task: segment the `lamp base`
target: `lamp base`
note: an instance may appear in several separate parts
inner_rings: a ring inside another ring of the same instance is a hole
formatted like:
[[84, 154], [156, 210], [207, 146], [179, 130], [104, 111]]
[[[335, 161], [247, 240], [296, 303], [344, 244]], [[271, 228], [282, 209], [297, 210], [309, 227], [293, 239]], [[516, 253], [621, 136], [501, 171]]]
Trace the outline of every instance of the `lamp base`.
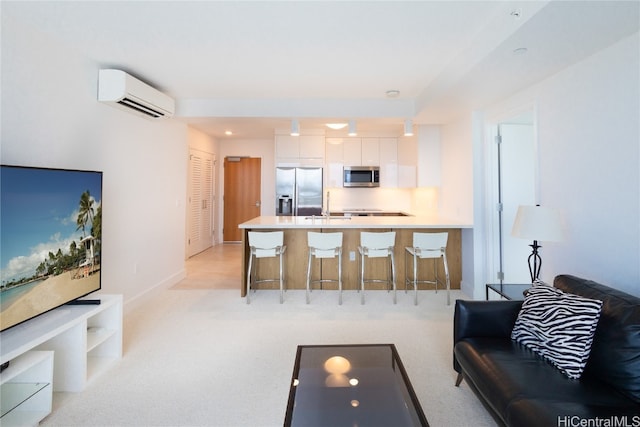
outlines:
[[542, 262], [538, 250], [542, 246], [538, 245], [538, 240], [534, 240], [532, 245], [528, 245], [532, 248], [532, 252], [528, 258], [528, 262], [531, 280], [532, 284], [536, 279], [539, 279], [539, 276]]

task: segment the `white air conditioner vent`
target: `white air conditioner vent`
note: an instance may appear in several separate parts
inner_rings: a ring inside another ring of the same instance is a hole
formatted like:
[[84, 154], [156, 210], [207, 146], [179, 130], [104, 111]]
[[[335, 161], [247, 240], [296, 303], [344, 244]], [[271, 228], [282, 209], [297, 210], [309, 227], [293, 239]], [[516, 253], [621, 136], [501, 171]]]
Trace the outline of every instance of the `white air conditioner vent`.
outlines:
[[104, 69], [99, 71], [98, 93], [98, 100], [113, 106], [138, 115], [143, 117], [157, 119], [173, 117], [175, 110], [175, 102], [172, 98], [147, 84], [121, 70], [109, 69]]

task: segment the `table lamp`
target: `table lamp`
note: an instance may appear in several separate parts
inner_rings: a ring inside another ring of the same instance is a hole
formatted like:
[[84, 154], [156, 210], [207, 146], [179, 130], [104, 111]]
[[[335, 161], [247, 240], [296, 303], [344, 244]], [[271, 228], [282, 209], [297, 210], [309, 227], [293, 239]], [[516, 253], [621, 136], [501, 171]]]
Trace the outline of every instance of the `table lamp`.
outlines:
[[518, 209], [511, 234], [515, 237], [533, 240], [533, 244], [529, 246], [533, 249], [531, 254], [528, 258], [529, 269], [532, 283], [539, 277], [542, 262], [538, 251], [541, 247], [537, 241], [561, 241], [563, 238], [563, 233], [560, 216], [558, 211], [552, 208], [537, 206], [524, 206], [520, 205]]

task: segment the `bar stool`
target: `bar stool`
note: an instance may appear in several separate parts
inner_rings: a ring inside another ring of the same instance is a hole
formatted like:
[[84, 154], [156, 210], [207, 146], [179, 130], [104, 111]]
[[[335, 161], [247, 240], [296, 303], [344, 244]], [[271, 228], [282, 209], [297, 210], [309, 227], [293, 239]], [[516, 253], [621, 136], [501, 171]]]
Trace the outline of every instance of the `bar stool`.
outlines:
[[[442, 257], [446, 279], [447, 299], [447, 305], [450, 305], [450, 279], [446, 254], [446, 249], [448, 237], [448, 232], [436, 233], [425, 233], [413, 232], [413, 247], [405, 247], [405, 294], [407, 291], [408, 284], [412, 282], [415, 293], [415, 299], [414, 304], [417, 305], [417, 285], [420, 283], [430, 283], [435, 284], [437, 294], [438, 285], [439, 281], [437, 271], [437, 267], [436, 260]], [[429, 258], [433, 259], [435, 280], [418, 280], [418, 261], [425, 258]], [[409, 277], [407, 266], [407, 259], [410, 257], [413, 261], [413, 278]]]
[[[333, 282], [337, 282], [339, 290], [339, 304], [342, 305], [342, 250], [343, 232], [328, 233], [307, 232], [308, 244], [308, 263], [306, 283], [306, 303], [309, 304], [310, 300], [309, 295], [312, 283], [320, 283]], [[327, 279], [311, 280], [312, 260], [314, 256], [321, 259], [333, 258], [338, 257], [338, 279]]]
[[[269, 282], [279, 282], [280, 288], [280, 303], [282, 304], [284, 299], [283, 256], [287, 247], [283, 243], [283, 231], [269, 232], [252, 232], [248, 232], [249, 248], [250, 253], [249, 258], [247, 274], [247, 293], [246, 291], [247, 304], [250, 304], [250, 292], [252, 285], [252, 277], [254, 284]], [[255, 266], [258, 258], [268, 258], [270, 257], [279, 257], [279, 277], [275, 279], [265, 279], [257, 280], [255, 272]]]
[[[395, 236], [396, 232], [360, 232], [360, 246], [358, 246], [358, 250], [360, 261], [359, 277], [361, 292], [361, 304], [365, 303], [364, 288], [364, 283], [377, 282], [388, 283], [389, 287], [393, 287], [393, 296], [394, 304], [397, 302], [396, 297], [396, 280], [394, 256]], [[365, 278], [365, 258], [389, 258], [390, 274], [389, 278], [389, 270], [387, 270], [387, 280], [383, 279]]]

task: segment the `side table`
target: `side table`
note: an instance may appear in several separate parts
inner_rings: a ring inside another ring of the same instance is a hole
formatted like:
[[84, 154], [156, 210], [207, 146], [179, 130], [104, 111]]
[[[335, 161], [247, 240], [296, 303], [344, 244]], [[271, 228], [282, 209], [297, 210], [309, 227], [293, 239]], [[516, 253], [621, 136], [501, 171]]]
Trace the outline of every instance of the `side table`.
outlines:
[[511, 300], [524, 300], [524, 292], [528, 289], [532, 287], [532, 284], [500, 284], [492, 283], [490, 284], [486, 284], [486, 300], [489, 300], [489, 292], [490, 290], [496, 293], [502, 297]]

